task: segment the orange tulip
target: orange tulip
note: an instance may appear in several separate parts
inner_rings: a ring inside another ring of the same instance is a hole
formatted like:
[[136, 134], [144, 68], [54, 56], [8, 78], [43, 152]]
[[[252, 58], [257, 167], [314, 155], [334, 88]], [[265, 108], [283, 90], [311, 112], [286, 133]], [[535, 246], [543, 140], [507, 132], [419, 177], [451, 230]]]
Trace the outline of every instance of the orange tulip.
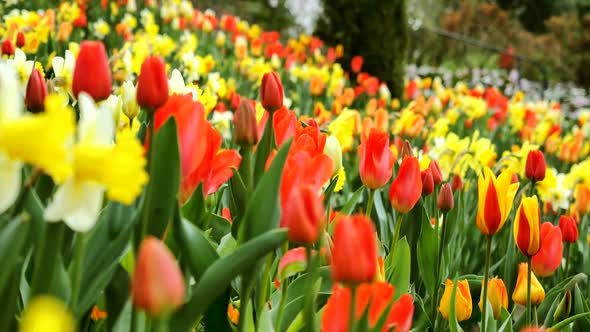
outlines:
[[[500, 279], [496, 278], [492, 278], [488, 280], [488, 287], [487, 300], [491, 305], [493, 313], [494, 319], [499, 319], [501, 315], [501, 309], [504, 308], [506, 309], [508, 306], [508, 300], [507, 291], [504, 282]], [[479, 305], [480, 311], [483, 310], [482, 305], [482, 300], [483, 294], [480, 297]], [[483, 287], [481, 291], [483, 292]]]
[[[528, 263], [520, 263], [518, 267], [518, 275], [516, 285], [514, 291], [512, 295], [512, 300], [516, 303], [526, 307], [527, 302], [527, 293], [528, 271]], [[531, 305], [535, 305], [539, 304], [544, 300], [545, 296], [545, 292], [543, 288], [537, 279], [533, 272], [531, 275]]]
[[542, 277], [546, 277], [550, 275], [560, 266], [563, 254], [562, 232], [558, 226], [553, 226], [550, 222], [546, 222], [541, 225], [540, 237], [541, 241], [540, 250], [532, 257], [532, 263], [533, 271], [538, 275]]
[[[354, 283], [371, 282], [375, 277], [377, 269], [377, 247], [374, 227], [372, 221], [367, 217], [363, 215], [357, 215], [348, 217], [341, 217], [337, 222], [334, 233], [334, 245], [332, 251], [332, 276], [335, 282]], [[350, 263], [354, 260], [354, 264]]]
[[[392, 305], [388, 313], [386, 310], [393, 297], [395, 291], [395, 287], [385, 282], [376, 282], [369, 284], [363, 284], [358, 287], [356, 295], [355, 306], [355, 318], [359, 321], [369, 304], [368, 313], [369, 327], [374, 327], [381, 316], [387, 315], [386, 322], [381, 331], [387, 331], [402, 332], [409, 331], [412, 325], [412, 321], [414, 309], [413, 300], [409, 294], [404, 294], [395, 302]], [[328, 300], [321, 321], [321, 330], [324, 332], [345, 332], [349, 330], [347, 315], [350, 311], [351, 292], [349, 287], [342, 287], [335, 285], [333, 294]]]
[[369, 133], [368, 137], [361, 135], [361, 143], [358, 148], [358, 153], [360, 158], [359, 167], [359, 171], [361, 179], [364, 185], [371, 189], [377, 189], [385, 185], [391, 177], [394, 160], [393, 153], [389, 147], [389, 135], [385, 132], [372, 128]]
[[419, 163], [416, 157], [410, 156], [403, 159], [397, 176], [391, 185], [390, 194], [390, 201], [395, 210], [399, 213], [406, 213], [410, 211], [421, 197], [422, 189], [422, 183]]
[[144, 239], [141, 244], [138, 253], [135, 269], [132, 280], [131, 289], [132, 297], [134, 305], [141, 309], [146, 310], [150, 315], [155, 316], [171, 312], [184, 303], [185, 295], [185, 285], [182, 273], [175, 258], [163, 242], [151, 236]]
[[[455, 301], [455, 307], [456, 317], [459, 322], [469, 319], [472, 313], [472, 301], [468, 281], [466, 280], [462, 280], [457, 282]], [[453, 282], [448, 278], [445, 283], [445, 289], [439, 305], [439, 310], [442, 316], [446, 321], [449, 317], [452, 293], [454, 286]]]
[[289, 138], [294, 136], [297, 120], [295, 112], [289, 110], [285, 107], [283, 107], [274, 113], [273, 119], [273, 123], [275, 139], [277, 147], [279, 147]]
[[515, 216], [514, 225], [514, 236], [516, 244], [522, 253], [527, 256], [533, 256], [540, 250], [540, 211], [537, 196], [535, 195], [531, 197], [524, 197], [521, 202]]
[[304, 183], [297, 186], [291, 191], [288, 199], [289, 203], [284, 205], [281, 214], [280, 226], [288, 228], [288, 239], [292, 242], [302, 244], [312, 244], [317, 241], [321, 227], [321, 223], [325, 215], [323, 204], [318, 194], [318, 191], [312, 186]]
[[507, 170], [503, 171], [497, 179], [489, 168], [485, 168], [483, 173], [478, 177], [478, 209], [476, 217], [476, 224], [481, 233], [485, 235], [493, 235], [501, 229], [509, 215], [512, 207], [513, 201], [519, 186], [518, 182], [511, 185], [512, 173]]

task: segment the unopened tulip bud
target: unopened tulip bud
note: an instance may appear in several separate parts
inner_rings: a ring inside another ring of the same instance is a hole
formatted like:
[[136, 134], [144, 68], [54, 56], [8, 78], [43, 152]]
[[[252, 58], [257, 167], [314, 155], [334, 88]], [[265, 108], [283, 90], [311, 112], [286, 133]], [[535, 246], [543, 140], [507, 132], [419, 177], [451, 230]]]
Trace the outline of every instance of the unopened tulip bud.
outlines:
[[335, 136], [328, 136], [324, 148], [324, 153], [332, 159], [333, 163], [333, 168], [332, 177], [336, 176], [340, 172], [342, 168], [342, 149], [340, 144], [338, 140]]
[[572, 303], [571, 294], [571, 290], [567, 289], [565, 294], [564, 295], [564, 296], [558, 305], [557, 309], [556, 309], [553, 317], [555, 322], [559, 322], [569, 317], [571, 310]]
[[34, 68], [29, 78], [26, 89], [25, 102], [26, 106], [30, 111], [35, 113], [40, 112], [44, 110], [44, 102], [47, 95], [48, 91], [44, 78], [40, 71], [38, 69]]
[[421, 172], [422, 186], [422, 196], [425, 197], [431, 194], [434, 190], [434, 183], [432, 174], [430, 169], [427, 169]]
[[[518, 267], [518, 275], [517, 280], [514, 291], [512, 295], [513, 301], [523, 306], [526, 306], [527, 302], [528, 269], [528, 263], [520, 263]], [[545, 292], [542, 286], [536, 277], [534, 273], [531, 273], [531, 304], [534, 305], [540, 304], [544, 300], [545, 296]]]
[[240, 103], [235, 113], [234, 119], [235, 139], [237, 144], [241, 146], [250, 146], [255, 145], [258, 141], [258, 136], [256, 115], [256, 111], [252, 101], [241, 97]]
[[413, 150], [411, 145], [409, 141], [407, 140], [405, 140], [402, 147], [402, 158], [414, 156]]
[[144, 310], [152, 316], [159, 316], [173, 311], [184, 303], [185, 297], [185, 285], [182, 273], [175, 258], [165, 245], [160, 240], [150, 236], [144, 239], [141, 244], [139, 250], [132, 282], [131, 292], [134, 305], [139, 308]]
[[[492, 278], [488, 280], [488, 287], [487, 300], [491, 305], [493, 313], [494, 319], [499, 319], [503, 308], [507, 309], [508, 305], [508, 297], [504, 282], [500, 279], [496, 278]], [[483, 296], [480, 296], [480, 300], [478, 304], [481, 312], [483, 310], [482, 305], [482, 300]], [[482, 291], [483, 293], [483, 286]]]
[[451, 181], [451, 184], [453, 192], [457, 191], [461, 191], [463, 188], [463, 182], [461, 176], [457, 174], [454, 174]]
[[577, 242], [578, 236], [578, 230], [576, 221], [572, 217], [568, 216], [560, 216], [559, 227], [562, 233], [563, 241], [570, 243], [574, 243]]
[[2, 54], [9, 55], [13, 55], [15, 52], [15, 48], [11, 40], [7, 39], [2, 43]]
[[439, 193], [437, 204], [438, 208], [444, 213], [448, 212], [454, 208], [454, 200], [453, 193], [451, 187], [449, 183], [444, 183], [446, 184], [443, 184]]
[[435, 185], [438, 185], [442, 183], [443, 179], [442, 173], [438, 163], [436, 160], [432, 160], [429, 165], [429, 167], [431, 171], [433, 179]]
[[546, 165], [544, 156], [542, 152], [537, 150], [531, 150], [528, 154], [526, 162], [525, 172], [526, 176], [534, 182], [541, 181], [545, 178], [546, 169]]
[[25, 46], [26, 41], [24, 32], [20, 31], [19, 31], [17, 35], [16, 44], [16, 46], [19, 48], [23, 48], [21, 47]]
[[278, 276], [281, 281], [299, 272], [302, 272], [306, 269], [307, 263], [306, 247], [298, 247], [287, 251], [281, 258], [278, 265]]
[[[455, 301], [455, 310], [457, 321], [461, 322], [470, 318], [472, 313], [472, 300], [469, 287], [469, 284], [467, 280], [457, 281]], [[448, 278], [445, 283], [445, 289], [438, 308], [442, 316], [445, 320], [449, 320], [452, 292], [454, 287], [453, 282]]]
[[275, 72], [270, 72], [263, 75], [260, 91], [262, 105], [268, 112], [273, 113], [279, 109], [283, 106], [283, 88], [280, 80], [278, 76]]
[[416, 157], [410, 156], [403, 159], [396, 178], [395, 178], [390, 187], [390, 201], [394, 209], [399, 213], [406, 213], [410, 211], [418, 201], [420, 199], [422, 191], [422, 184], [419, 166], [419, 163]]
[[149, 56], [144, 61], [138, 78], [137, 91], [137, 103], [145, 109], [154, 110], [165, 104], [168, 98], [169, 93], [168, 80], [166, 73], [164, 61], [158, 56]]
[[101, 101], [108, 98], [111, 93], [112, 81], [111, 72], [109, 67], [108, 58], [104, 45], [98, 41], [81, 41], [80, 48], [74, 71], [72, 83], [72, 90], [76, 98], [78, 98], [79, 93], [83, 91], [89, 94], [95, 102]]

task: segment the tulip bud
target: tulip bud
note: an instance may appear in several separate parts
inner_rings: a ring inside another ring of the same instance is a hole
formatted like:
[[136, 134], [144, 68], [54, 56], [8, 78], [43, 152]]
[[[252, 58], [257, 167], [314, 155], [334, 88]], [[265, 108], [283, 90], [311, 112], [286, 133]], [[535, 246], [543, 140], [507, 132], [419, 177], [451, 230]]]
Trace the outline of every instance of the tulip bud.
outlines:
[[278, 76], [275, 72], [270, 72], [263, 75], [260, 91], [261, 97], [261, 104], [269, 113], [273, 113], [279, 109], [283, 106], [283, 88], [280, 80]]
[[332, 159], [333, 163], [333, 168], [332, 177], [336, 176], [340, 172], [342, 168], [342, 149], [340, 144], [338, 140], [335, 136], [328, 136], [324, 148], [324, 154], [328, 155]]
[[12, 40], [7, 39], [6, 38], [2, 44], [2, 54], [9, 55], [13, 55], [15, 52], [15, 48], [11, 41]]
[[521, 202], [516, 213], [514, 221], [514, 235], [515, 241], [520, 251], [527, 256], [533, 256], [540, 250], [540, 211], [537, 196], [535, 195], [531, 197], [524, 197]]
[[511, 179], [511, 184], [518, 183], [520, 182], [518, 175], [515, 173], [513, 173]]
[[26, 41], [24, 32], [23, 31], [19, 31], [17, 35], [16, 44], [16, 46], [19, 48], [23, 48], [21, 47], [25, 46]]
[[565, 216], [560, 216], [559, 227], [562, 233], [563, 241], [570, 243], [574, 243], [577, 242], [578, 236], [578, 230], [576, 221], [572, 217], [563, 215]]
[[145, 109], [153, 110], [165, 104], [168, 98], [169, 93], [168, 80], [165, 68], [165, 64], [161, 57], [157, 56], [148, 56], [144, 61], [138, 78], [137, 89], [137, 103]]
[[397, 176], [392, 183], [390, 189], [390, 201], [395, 210], [399, 213], [406, 213], [410, 211], [421, 197], [422, 189], [422, 184], [420, 172], [419, 163], [416, 157], [410, 156], [412, 157], [404, 157], [398, 172]]
[[422, 186], [422, 196], [425, 197], [431, 194], [434, 190], [434, 183], [432, 173], [430, 169], [427, 169], [421, 172]]
[[48, 91], [44, 78], [40, 71], [38, 69], [34, 68], [29, 78], [26, 89], [25, 102], [26, 106], [30, 111], [35, 113], [40, 112], [44, 110], [44, 102], [47, 95]]
[[[501, 308], [508, 308], [508, 302], [507, 291], [504, 282], [500, 279], [496, 278], [492, 278], [488, 280], [488, 287], [487, 300], [491, 305], [493, 313], [494, 319], [499, 319], [501, 315]], [[483, 286], [482, 289], [482, 294], [480, 297], [479, 305], [480, 311], [483, 311], [482, 305], [483, 293]]]
[[571, 310], [572, 303], [571, 294], [571, 290], [567, 289], [563, 297], [554, 313], [553, 317], [555, 322], [559, 322], [569, 317]]
[[321, 222], [325, 214], [323, 204], [318, 194], [311, 185], [300, 184], [292, 189], [289, 198], [289, 204], [284, 205], [281, 214], [280, 227], [288, 227], [288, 239], [292, 242], [302, 244], [312, 244], [316, 242], [319, 236], [320, 227], [322, 227]]
[[255, 145], [258, 141], [258, 126], [256, 116], [256, 111], [253, 102], [245, 98], [241, 98], [240, 103], [235, 113], [233, 121], [234, 121], [234, 132], [236, 143], [242, 147]]
[[74, 71], [72, 83], [72, 90], [76, 98], [78, 98], [79, 93], [83, 91], [89, 94], [93, 99], [96, 102], [106, 99], [110, 96], [112, 84], [111, 74], [108, 62], [108, 57], [104, 45], [98, 41], [81, 41], [80, 48]]
[[401, 152], [402, 158], [413, 156], [414, 156], [413, 150], [411, 145], [409, 141], [407, 140], [406, 139], [403, 143], [402, 150], [402, 154]]
[[305, 247], [298, 247], [287, 251], [281, 258], [278, 265], [278, 276], [281, 281], [297, 273], [305, 271], [307, 267], [307, 256]]
[[451, 187], [449, 183], [445, 183], [441, 188], [440, 192], [439, 193], [437, 204], [438, 208], [444, 213], [447, 213], [454, 208], [454, 200], [453, 193]]
[[[512, 297], [513, 301], [525, 307], [527, 303], [527, 294], [528, 272], [528, 263], [520, 263], [518, 267], [518, 275], [516, 285]], [[545, 292], [543, 288], [536, 277], [534, 273], [531, 273], [531, 304], [534, 305], [540, 304], [545, 298]]]
[[461, 176], [458, 174], [454, 174], [452, 177], [451, 184], [453, 192], [457, 191], [461, 191], [463, 188], [463, 182]]
[[443, 179], [442, 173], [438, 163], [436, 160], [431, 160], [430, 165], [429, 163], [429, 168], [431, 171], [433, 179], [435, 185], [438, 185], [442, 183]]
[[[466, 280], [462, 280], [457, 282], [455, 301], [455, 307], [456, 317], [459, 322], [469, 319], [472, 313], [472, 301], [468, 281]], [[439, 311], [444, 319], [448, 321], [449, 317], [452, 293], [454, 287], [453, 282], [448, 278], [445, 283], [445, 289], [439, 305]]]
[[182, 273], [175, 258], [165, 245], [159, 240], [154, 237], [150, 236], [143, 240], [140, 246], [137, 259], [131, 287], [132, 297], [134, 305], [141, 309], [145, 310], [152, 316], [157, 316], [171, 312], [183, 304], [185, 299], [185, 285]]
[[545, 178], [546, 169], [546, 165], [544, 156], [542, 152], [537, 150], [531, 150], [528, 154], [526, 162], [526, 166], [525, 171], [526, 176], [534, 182], [541, 181]]
[[[373, 281], [377, 270], [377, 246], [375, 236], [375, 230], [372, 222], [368, 217], [361, 215], [345, 217], [339, 218], [336, 224], [334, 232], [334, 244], [332, 254], [332, 277], [335, 282], [352, 283], [356, 284]], [[350, 264], [353, 259], [356, 264]]]

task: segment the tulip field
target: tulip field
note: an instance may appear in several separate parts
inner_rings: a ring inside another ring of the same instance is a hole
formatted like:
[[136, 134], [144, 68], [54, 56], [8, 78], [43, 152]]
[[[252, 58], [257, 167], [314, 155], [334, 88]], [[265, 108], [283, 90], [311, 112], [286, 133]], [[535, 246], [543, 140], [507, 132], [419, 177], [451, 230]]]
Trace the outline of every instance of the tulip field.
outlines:
[[43, 332], [130, 331], [281, 331], [454, 331], [590, 331], [590, 111], [545, 94], [529, 93], [525, 89], [416, 73], [406, 76], [403, 96], [395, 99], [385, 83], [363, 71], [363, 58], [355, 55], [349, 71], [337, 62], [343, 57], [342, 45], [328, 45], [313, 36], [288, 37], [225, 13], [196, 9], [189, 0], [63, 0], [29, 1], [9, 0], [0, 5], [0, 257], [1, 331]]

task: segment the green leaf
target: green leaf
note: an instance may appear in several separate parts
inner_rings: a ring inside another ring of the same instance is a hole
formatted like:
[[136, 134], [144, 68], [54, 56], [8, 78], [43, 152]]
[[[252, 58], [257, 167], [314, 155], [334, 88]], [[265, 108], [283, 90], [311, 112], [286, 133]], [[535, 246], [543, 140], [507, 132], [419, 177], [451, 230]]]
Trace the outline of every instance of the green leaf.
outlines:
[[260, 332], [274, 332], [274, 328], [273, 323], [271, 317], [270, 310], [268, 306], [264, 306], [260, 319], [258, 323], [257, 331]]
[[282, 172], [291, 144], [291, 140], [285, 143], [274, 158], [271, 165], [261, 178], [246, 209], [245, 215], [239, 230], [238, 243], [243, 243], [270, 230], [278, 227], [280, 212], [279, 192]]
[[395, 286], [395, 290], [394, 299], [397, 300], [400, 296], [408, 291], [410, 282], [411, 268], [411, 255], [408, 243], [405, 237], [398, 241], [395, 253], [389, 253], [395, 255], [393, 258], [393, 263], [391, 276], [388, 280], [391, 284]]
[[[576, 315], [583, 314], [589, 314], [590, 310], [588, 304], [584, 298], [578, 286], [579, 285], [575, 285], [574, 298], [574, 304], [573, 308]], [[590, 316], [586, 316], [576, 320], [573, 327], [573, 331], [590, 331]]]
[[130, 279], [126, 270], [120, 265], [118, 265], [110, 282], [105, 290], [106, 308], [108, 314], [106, 318], [106, 324], [109, 331], [112, 331], [122, 312], [129, 298], [130, 291], [129, 287], [130, 283]]
[[9, 223], [0, 230], [0, 260], [2, 263], [3, 268], [0, 272], [0, 290], [4, 290], [10, 284], [9, 280], [13, 279], [14, 271], [17, 266], [21, 252], [27, 242], [30, 223], [23, 221], [22, 217], [18, 217], [8, 222]]
[[[440, 287], [439, 282], [435, 280], [436, 271], [436, 258], [438, 254], [438, 244], [439, 240], [435, 231], [431, 226], [427, 218], [422, 218], [421, 233], [417, 245], [417, 257], [420, 274], [426, 285], [428, 294], [432, 295], [433, 287]], [[405, 222], [410, 222], [413, 220], [408, 220]]]
[[362, 195], [365, 188], [362, 186], [356, 190], [351, 197], [343, 207], [340, 211], [341, 214], [346, 215], [351, 215], [354, 211]]
[[[39, 236], [43, 238], [36, 240], [35, 256], [33, 278], [31, 285], [32, 289], [32, 295], [36, 295], [49, 292], [54, 275], [55, 269], [56, 257], [60, 257], [62, 254], [62, 248], [65, 229], [65, 225], [62, 223], [48, 223], [43, 226], [44, 234], [36, 234], [35, 237]], [[32, 232], [38, 231], [37, 229]]]
[[486, 327], [486, 331], [496, 331], [496, 320], [494, 319], [493, 310], [490, 302], [487, 299], [486, 303], [487, 317]]
[[[273, 122], [273, 115], [275, 114], [269, 112], [269, 116], [265, 125], [263, 135], [260, 141], [257, 145], [255, 155], [254, 181], [255, 181], [257, 188], [258, 186], [258, 182], [262, 180], [263, 175], [265, 172], [265, 165], [272, 150], [274, 145]], [[284, 149], [284, 146], [289, 144], [284, 144], [283, 147]]]
[[235, 251], [230, 254], [215, 261], [205, 272], [194, 288], [192, 298], [179, 310], [173, 315], [170, 321], [171, 331], [189, 331], [195, 321], [211, 304], [224, 290], [228, 288], [232, 280], [236, 277], [252, 267], [252, 263], [263, 257], [283, 244], [287, 238], [286, 229], [276, 229], [268, 232], [253, 239], [242, 245]]
[[463, 331], [457, 320], [456, 313], [456, 304], [455, 306], [456, 300], [457, 287], [458, 281], [456, 275], [453, 281], [453, 287], [450, 301], [449, 310], [449, 326], [450, 332], [456, 332]]
[[162, 238], [166, 228], [173, 215], [180, 186], [180, 157], [178, 143], [177, 125], [174, 117], [170, 117], [158, 131], [153, 142], [152, 153], [152, 159], [150, 163], [150, 179], [143, 208], [143, 221], [146, 233], [157, 237]]
[[16, 331], [18, 327], [18, 323], [16, 319], [17, 305], [17, 300], [19, 296], [19, 287], [13, 287], [18, 284], [21, 278], [21, 273], [23, 266], [23, 259], [20, 259], [14, 263], [14, 269], [6, 269], [2, 271], [2, 274], [10, 274], [7, 280], [9, 285], [14, 285], [11, 287], [6, 287], [0, 288], [0, 298], [4, 300], [2, 305], [2, 309], [0, 312], [0, 331]]
[[218, 215], [209, 212], [209, 226], [211, 229], [211, 236], [214, 241], [218, 243], [224, 236], [230, 233], [231, 227], [231, 223], [226, 219]]
[[501, 320], [502, 324], [497, 331], [498, 332], [505, 332], [503, 331], [509, 332], [513, 331], [512, 324], [512, 315], [503, 307], [501, 307]]

